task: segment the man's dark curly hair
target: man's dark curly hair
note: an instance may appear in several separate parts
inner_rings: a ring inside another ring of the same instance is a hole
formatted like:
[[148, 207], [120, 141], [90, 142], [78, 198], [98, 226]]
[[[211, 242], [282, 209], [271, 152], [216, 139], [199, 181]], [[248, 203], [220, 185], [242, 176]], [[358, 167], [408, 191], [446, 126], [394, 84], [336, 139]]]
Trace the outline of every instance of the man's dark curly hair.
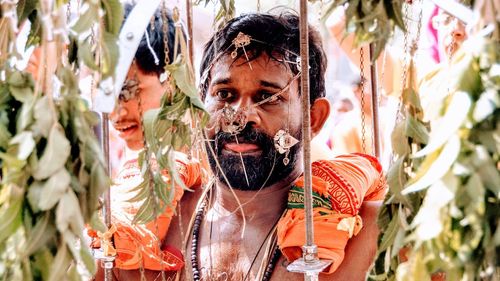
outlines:
[[[245, 50], [249, 56], [250, 60], [257, 59], [263, 52], [271, 58], [282, 62], [288, 65], [293, 74], [297, 74], [299, 70], [296, 64], [283, 61], [288, 61], [295, 62], [300, 51], [299, 16], [288, 12], [280, 15], [276, 15], [256, 13], [245, 14], [231, 20], [209, 40], [205, 46], [200, 69], [202, 79], [200, 87], [200, 94], [204, 100], [210, 80], [210, 69], [215, 59], [220, 58], [220, 53], [226, 52], [229, 55], [235, 48], [231, 46], [234, 38], [241, 32], [249, 36], [253, 39], [249, 45], [245, 46]], [[327, 60], [322, 45], [321, 38], [318, 31], [309, 26], [309, 53], [310, 97], [311, 105], [317, 98], [325, 96], [325, 75]], [[235, 60], [244, 54], [240, 50]]]
[[[135, 62], [139, 69], [146, 74], [155, 74], [159, 77], [164, 72], [165, 62], [165, 55], [163, 27], [163, 22], [161, 8], [158, 8], [155, 13], [154, 16], [153, 24], [148, 24], [146, 31], [149, 36], [151, 46], [159, 60], [159, 64], [157, 66], [153, 55], [147, 45], [146, 35], [144, 34], [134, 57]], [[167, 11], [168, 33], [169, 61], [172, 62], [173, 58], [175, 35], [175, 28], [171, 13], [168, 9]], [[127, 2], [124, 6], [124, 17], [127, 18], [135, 5]]]

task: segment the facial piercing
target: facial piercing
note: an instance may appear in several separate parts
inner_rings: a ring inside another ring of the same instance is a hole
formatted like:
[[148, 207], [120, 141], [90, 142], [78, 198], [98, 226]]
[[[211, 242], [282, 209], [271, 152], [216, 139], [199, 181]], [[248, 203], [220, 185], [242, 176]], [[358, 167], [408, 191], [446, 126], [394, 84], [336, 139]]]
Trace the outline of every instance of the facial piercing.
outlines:
[[224, 107], [220, 112], [218, 126], [215, 131], [221, 131], [232, 134], [237, 134], [243, 130], [247, 123], [247, 117], [243, 109], [235, 110], [227, 102]]
[[283, 159], [283, 163], [284, 165], [288, 165], [290, 160], [288, 157], [290, 150], [290, 148], [297, 144], [299, 141], [288, 133], [288, 131], [281, 129], [275, 134], [274, 139], [274, 143], [275, 147], [278, 151], [278, 153], [283, 154], [285, 154], [285, 158]]

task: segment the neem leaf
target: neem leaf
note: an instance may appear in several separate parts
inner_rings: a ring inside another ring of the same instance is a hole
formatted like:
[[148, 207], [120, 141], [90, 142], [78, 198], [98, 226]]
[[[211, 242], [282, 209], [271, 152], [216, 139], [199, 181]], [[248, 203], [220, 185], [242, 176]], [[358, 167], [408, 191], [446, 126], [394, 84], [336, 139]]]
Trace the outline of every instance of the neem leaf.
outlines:
[[29, 102], [33, 97], [33, 91], [30, 87], [24, 86], [25, 87], [20, 87], [10, 86], [9, 89], [13, 97], [17, 100], [21, 102]]
[[25, 73], [18, 71], [14, 71], [16, 72], [11, 73], [7, 80], [7, 82], [9, 85], [9, 87], [24, 88], [29, 88], [31, 84], [31, 76]]
[[422, 144], [427, 144], [429, 138], [428, 131], [424, 124], [423, 124], [417, 119], [410, 115], [410, 116], [407, 117], [405, 124], [405, 135], [411, 137], [416, 142]]
[[86, 41], [81, 43], [78, 49], [78, 57], [82, 59], [85, 65], [91, 69], [92, 70], [97, 71], [99, 68], [96, 63], [95, 60], [94, 55], [92, 52], [92, 48], [89, 42]]
[[472, 158], [472, 162], [476, 169], [476, 173], [480, 176], [482, 183], [495, 194], [498, 199], [500, 199], [500, 174], [497, 167], [495, 163], [486, 149], [482, 146], [475, 146], [475, 150], [471, 158]]
[[83, 245], [80, 249], [80, 254], [81, 260], [82, 260], [85, 267], [90, 274], [93, 275], [96, 273], [96, 268], [94, 258], [90, 252], [89, 253], [88, 247], [83, 247]]
[[103, 76], [102, 79], [104, 79], [114, 74], [116, 63], [117, 65], [119, 53], [119, 49], [116, 36], [107, 32], [103, 32], [103, 39], [101, 42], [101, 51], [102, 59], [101, 63]]
[[94, 230], [99, 231], [103, 233], [107, 230], [107, 228], [106, 226], [100, 217], [99, 218], [98, 212], [94, 212], [91, 218], [90, 223], [90, 227]]
[[401, 192], [407, 180], [407, 176], [404, 172], [404, 167], [405, 157], [400, 157], [397, 161], [393, 163], [389, 170], [387, 174], [387, 183], [389, 187], [390, 193], [395, 197], [390, 203], [398, 203], [400, 202], [405, 203], [406, 206], [410, 206], [410, 205], [406, 197], [401, 195]]
[[33, 173], [33, 177], [38, 180], [42, 180], [47, 178], [52, 175], [57, 171], [63, 168], [70, 153], [71, 148], [70, 144], [61, 128], [59, 124], [55, 124], [51, 129], [49, 134], [47, 146], [46, 146], [42, 156], [39, 161], [38, 164]]
[[39, 205], [40, 199], [42, 195], [43, 185], [43, 183], [39, 181], [34, 181], [29, 187], [27, 196], [28, 202], [33, 210], [34, 213], [38, 213], [40, 210]]
[[152, 197], [148, 197], [144, 202], [139, 209], [132, 222], [132, 224], [144, 224], [151, 221], [155, 218], [156, 214], [154, 214], [154, 207], [155, 201]]
[[90, 178], [90, 187], [88, 187], [88, 207], [90, 212], [97, 210], [99, 197], [109, 188], [110, 182], [108, 177], [104, 168], [100, 162], [94, 161], [91, 169]]
[[104, 8], [105, 12], [106, 31], [114, 35], [118, 35], [119, 34], [123, 19], [123, 8], [119, 0], [102, 0], [101, 2]]
[[74, 233], [82, 233], [84, 226], [84, 221], [80, 211], [78, 199], [74, 193], [71, 189], [67, 189], [65, 193], [62, 196], [57, 207], [56, 212], [56, 225], [59, 232], [63, 233], [70, 229]]
[[433, 152], [442, 146], [452, 135], [456, 134], [458, 130], [462, 125], [468, 114], [471, 104], [471, 100], [468, 94], [464, 92], [457, 92], [454, 93], [443, 117], [433, 123], [433, 127], [430, 136], [429, 143], [424, 148], [413, 155], [413, 157], [421, 157]]
[[395, 212], [393, 217], [391, 221], [387, 227], [385, 229], [382, 235], [381, 241], [379, 244], [378, 248], [378, 252], [380, 253], [386, 250], [389, 246], [393, 244], [395, 238], [399, 228], [399, 223], [398, 212]]
[[75, 22], [71, 28], [76, 34], [81, 34], [85, 32], [91, 28], [94, 23], [98, 21], [98, 17], [99, 13], [97, 5], [89, 4], [88, 9], [83, 12], [84, 13], [79, 15], [78, 21]]
[[50, 269], [51, 265], [53, 262], [53, 257], [50, 251], [47, 247], [42, 247], [42, 249], [36, 252], [35, 252], [34, 256], [33, 267], [40, 271], [41, 279], [42, 280], [48, 280], [50, 273]]
[[167, 67], [170, 72], [173, 76], [176, 84], [183, 93], [189, 97], [192, 104], [197, 108], [204, 109], [203, 103], [202, 103], [192, 82], [189, 78], [190, 77], [186, 63], [175, 62], [177, 63], [172, 64]]
[[32, 123], [33, 119], [33, 115], [34, 99], [32, 99], [32, 100], [24, 102], [22, 106], [20, 111], [17, 116], [16, 128], [17, 132], [23, 131]]
[[10, 142], [11, 145], [18, 145], [17, 148], [17, 158], [21, 160], [25, 160], [29, 157], [33, 150], [35, 146], [35, 142], [33, 138], [33, 133], [30, 131], [23, 131], [12, 138]]
[[430, 155], [425, 159], [417, 173], [417, 176], [411, 179], [410, 184], [401, 192], [404, 195], [424, 189], [443, 177], [449, 170], [457, 158], [460, 150], [461, 144], [458, 136], [454, 135], [448, 141], [435, 159]]
[[6, 187], [2, 187], [2, 192], [8, 192], [9, 202], [3, 203], [0, 207], [0, 244], [14, 233], [21, 224], [22, 222], [22, 214], [21, 209], [23, 205], [23, 196], [24, 192], [22, 188], [18, 187], [12, 184]]
[[395, 127], [392, 133], [391, 134], [391, 138], [392, 148], [395, 154], [401, 156], [410, 153], [410, 149], [407, 138], [404, 134], [405, 128], [405, 123], [403, 122], [399, 122]]
[[28, 234], [26, 247], [25, 245], [24, 250], [24, 256], [30, 256], [39, 249], [44, 246], [49, 240], [53, 238], [55, 234], [55, 230], [54, 226], [50, 222], [50, 214], [47, 212], [40, 217], [32, 230]]
[[56, 281], [65, 280], [64, 276], [66, 275], [66, 272], [70, 264], [71, 260], [71, 258], [67, 248], [66, 244], [61, 244], [58, 250], [53, 262], [51, 266], [50, 275], [48, 281]]
[[27, 17], [28, 19], [29, 14], [31, 14], [36, 7], [37, 1], [23, 0], [19, 0], [17, 3], [17, 12], [19, 19], [18, 17], [19, 22], [23, 22]]
[[31, 128], [35, 135], [39, 134], [45, 137], [47, 137], [54, 122], [53, 114], [51, 114], [48, 96], [44, 96], [36, 101], [34, 108], [34, 113], [33, 111], [35, 122]]
[[[51, 176], [47, 182], [45, 182], [41, 190], [40, 199], [38, 206], [42, 210], [48, 210], [55, 206], [63, 196], [69, 188], [71, 180], [70, 176], [66, 169], [61, 169]], [[73, 205], [73, 208], [77, 207], [79, 205]]]
[[3, 148], [5, 151], [11, 136], [6, 124], [0, 122], [0, 148]]

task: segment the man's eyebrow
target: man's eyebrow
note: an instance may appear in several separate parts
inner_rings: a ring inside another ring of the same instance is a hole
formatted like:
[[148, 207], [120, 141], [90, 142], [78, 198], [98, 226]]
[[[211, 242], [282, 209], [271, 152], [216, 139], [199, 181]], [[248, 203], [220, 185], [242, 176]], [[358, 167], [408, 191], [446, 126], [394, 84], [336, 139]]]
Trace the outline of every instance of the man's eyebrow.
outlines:
[[221, 77], [223, 78], [218, 78], [213, 80], [210, 84], [213, 85], [223, 84], [227, 84], [231, 83], [231, 78], [227, 77]]
[[274, 88], [278, 90], [280, 90], [284, 88], [286, 86], [283, 86], [277, 83], [273, 82], [265, 81], [261, 80], [260, 83], [261, 86], [266, 87]]

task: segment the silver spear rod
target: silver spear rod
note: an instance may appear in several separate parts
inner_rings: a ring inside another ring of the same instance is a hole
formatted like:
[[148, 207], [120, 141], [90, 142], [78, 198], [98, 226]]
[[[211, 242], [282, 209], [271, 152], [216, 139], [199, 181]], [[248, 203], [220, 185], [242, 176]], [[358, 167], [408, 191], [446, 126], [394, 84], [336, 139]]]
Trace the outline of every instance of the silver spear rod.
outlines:
[[300, 27], [301, 87], [302, 109], [302, 133], [304, 176], [304, 196], [305, 200], [304, 204], [306, 223], [306, 243], [303, 247], [303, 257], [290, 264], [287, 269], [292, 272], [303, 273], [306, 281], [317, 281], [319, 273], [329, 266], [330, 262], [319, 260], [318, 255], [317, 247], [314, 243], [313, 208], [312, 203], [311, 159], [310, 150], [311, 137], [310, 118], [310, 102], [309, 79], [309, 48], [307, 8], [307, 0], [300, 0], [300, 17], [299, 21]]
[[371, 86], [371, 93], [372, 119], [373, 137], [374, 141], [373, 142], [375, 155], [378, 160], [381, 161], [380, 156], [381, 158], [381, 150], [379, 122], [379, 106], [378, 102], [379, 98], [377, 79], [377, 62], [374, 56], [374, 44], [370, 42], [369, 46], [370, 62]]

